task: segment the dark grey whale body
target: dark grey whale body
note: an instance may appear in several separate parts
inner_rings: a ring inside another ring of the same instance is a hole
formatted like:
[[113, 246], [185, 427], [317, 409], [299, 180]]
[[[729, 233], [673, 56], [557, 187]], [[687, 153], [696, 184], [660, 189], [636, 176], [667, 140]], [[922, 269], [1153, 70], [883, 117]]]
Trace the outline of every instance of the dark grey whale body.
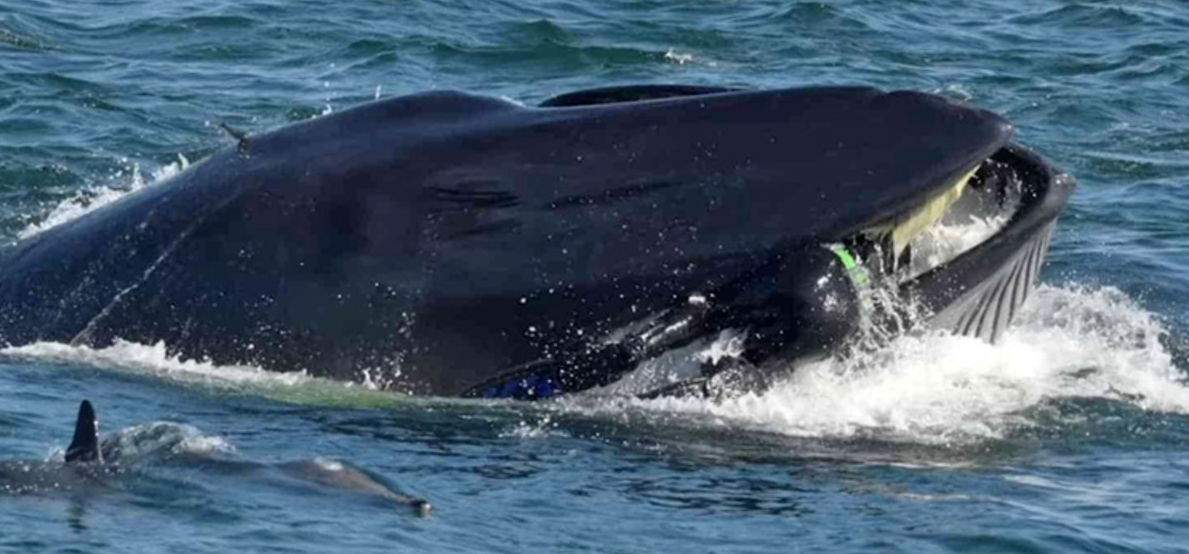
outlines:
[[744, 357], [752, 365], [829, 351], [853, 332], [861, 308], [854, 266], [890, 274], [898, 261], [869, 238], [901, 225], [972, 172], [984, 184], [1015, 178], [1025, 200], [1001, 233], [944, 266], [900, 283], [952, 329], [993, 338], [1035, 282], [1050, 228], [1073, 184], [1032, 153], [1009, 142], [1011, 126], [997, 115], [926, 94], [847, 87], [746, 91], [692, 87], [643, 86], [572, 92], [535, 107], [455, 92], [432, 92], [379, 101], [243, 140], [165, 182], [15, 244], [0, 255], [0, 341], [13, 346], [43, 340], [102, 347], [117, 339], [164, 344], [176, 355], [354, 380], [373, 379], [395, 389], [442, 395], [541, 397], [612, 383], [643, 359], [729, 328], [749, 331]]

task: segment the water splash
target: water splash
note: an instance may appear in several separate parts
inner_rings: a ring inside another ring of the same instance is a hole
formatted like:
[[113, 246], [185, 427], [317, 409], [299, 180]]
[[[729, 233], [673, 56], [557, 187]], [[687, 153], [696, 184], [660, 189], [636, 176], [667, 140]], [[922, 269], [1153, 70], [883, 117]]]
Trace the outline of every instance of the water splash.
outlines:
[[128, 194], [165, 181], [189, 167], [190, 163], [186, 157], [179, 153], [176, 161], [165, 165], [151, 172], [147, 179], [142, 173], [138, 163], [132, 163], [128, 169], [116, 172], [112, 177], [113, 184], [90, 187], [81, 190], [71, 197], [60, 202], [43, 217], [36, 219], [17, 234], [18, 239], [25, 239], [75, 219], [112, 203]]
[[33, 359], [58, 363], [80, 363], [169, 377], [180, 381], [230, 385], [237, 384], [273, 384], [298, 385], [313, 379], [304, 373], [274, 373], [250, 366], [221, 366], [205, 361], [183, 360], [168, 353], [166, 345], [161, 341], [151, 346], [117, 339], [110, 347], [96, 349], [53, 342], [39, 342], [0, 350], [0, 354], [26, 359]]
[[204, 458], [234, 454], [237, 450], [221, 436], [203, 434], [200, 430], [192, 426], [170, 422], [161, 421], [127, 427], [105, 438], [102, 444], [105, 459], [111, 462], [127, 463], [148, 461], [179, 456], [192, 456]]
[[333, 381], [312, 377], [304, 372], [270, 372], [257, 367], [244, 365], [219, 365], [207, 361], [185, 360], [170, 354], [164, 342], [147, 345], [117, 339], [111, 346], [98, 349], [52, 342], [41, 342], [15, 347], [0, 349], [0, 355], [16, 358], [63, 364], [80, 364], [137, 374], [146, 374], [187, 385], [196, 385], [253, 394], [291, 403], [333, 406], [372, 407], [390, 407], [407, 397], [401, 394], [374, 389], [354, 383]]
[[533, 439], [566, 437], [570, 435], [560, 427], [559, 423], [549, 415], [547, 414], [537, 420], [521, 420], [514, 425], [500, 432], [499, 436], [502, 438]]
[[696, 62], [694, 54], [679, 52], [671, 48], [664, 53], [664, 59], [669, 62], [679, 65], [684, 65]]
[[578, 400], [568, 405], [568, 409], [598, 413], [619, 413], [625, 410], [685, 414], [704, 424], [744, 428], [801, 437], [862, 438], [940, 444], [1004, 437], [1020, 427], [1033, 425], [1028, 410], [1051, 400], [1073, 397], [1108, 398], [1149, 410], [1189, 414], [1189, 387], [1163, 343], [1168, 333], [1157, 318], [1115, 288], [1041, 286], [1026, 304], [1013, 325], [997, 345], [939, 332], [900, 337], [885, 348], [846, 360], [829, 360], [804, 367], [765, 393], [744, 395], [719, 402], [685, 398], [642, 400], [602, 399], [594, 402]]

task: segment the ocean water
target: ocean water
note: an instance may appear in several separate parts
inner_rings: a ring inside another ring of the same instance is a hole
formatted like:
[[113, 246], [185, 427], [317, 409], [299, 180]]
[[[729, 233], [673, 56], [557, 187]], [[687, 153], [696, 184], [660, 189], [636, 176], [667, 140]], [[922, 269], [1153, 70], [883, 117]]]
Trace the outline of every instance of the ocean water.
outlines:
[[[386, 96], [450, 87], [531, 102], [573, 89], [627, 83], [685, 83], [765, 87], [823, 84], [862, 84], [933, 91], [1003, 113], [1017, 125], [1017, 137], [1071, 171], [1081, 183], [1060, 222], [1041, 287], [999, 345], [940, 335], [905, 338], [860, 360], [810, 366], [769, 392], [716, 403], [699, 400], [571, 399], [539, 404], [412, 398], [305, 377], [170, 359], [161, 345], [120, 344], [100, 350], [41, 343], [0, 351], [0, 462], [60, 460], [81, 398], [95, 402], [105, 432], [125, 445], [118, 469], [93, 475], [54, 474], [44, 484], [0, 477], [0, 550], [18, 552], [394, 552], [757, 552], [780, 551], [1031, 552], [1189, 552], [1189, 115], [1189, 5], [1179, 0], [1135, 2], [1059, 0], [841, 0], [825, 2], [606, 0], [517, 1], [349, 0], [333, 3], [292, 0], [0, 0], [0, 240], [14, 241], [165, 178], [232, 141], [216, 123], [258, 132]], [[330, 483], [305, 470], [310, 467], [358, 467], [376, 487]], [[396, 493], [429, 499], [435, 513], [420, 518]]]

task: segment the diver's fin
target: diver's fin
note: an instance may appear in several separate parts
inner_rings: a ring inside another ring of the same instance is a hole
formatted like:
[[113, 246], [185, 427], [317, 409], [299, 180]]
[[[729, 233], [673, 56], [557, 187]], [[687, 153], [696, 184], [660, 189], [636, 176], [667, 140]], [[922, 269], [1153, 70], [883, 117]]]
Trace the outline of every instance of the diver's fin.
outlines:
[[103, 462], [98, 430], [98, 423], [91, 403], [84, 399], [80, 405], [74, 435], [71, 443], [64, 454], [66, 463], [79, 462]]

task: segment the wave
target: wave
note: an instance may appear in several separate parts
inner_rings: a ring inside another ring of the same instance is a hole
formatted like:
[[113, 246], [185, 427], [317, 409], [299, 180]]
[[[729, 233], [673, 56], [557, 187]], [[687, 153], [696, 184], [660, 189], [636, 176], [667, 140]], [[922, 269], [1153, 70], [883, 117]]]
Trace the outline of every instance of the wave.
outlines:
[[236, 450], [225, 438], [217, 435], [208, 435], [193, 426], [163, 421], [158, 421], [125, 428], [103, 439], [102, 446], [105, 460], [124, 463], [149, 461], [179, 456], [188, 457], [206, 458], [214, 456], [235, 454]]
[[270, 372], [257, 367], [244, 365], [218, 365], [207, 361], [185, 360], [170, 354], [164, 342], [147, 345], [117, 339], [110, 347], [94, 348], [51, 342], [40, 342], [0, 349], [0, 354], [11, 358], [61, 364], [78, 364], [134, 374], [151, 376], [191, 386], [201, 386], [259, 395], [284, 402], [332, 406], [371, 407], [391, 406], [403, 395], [379, 390], [374, 384], [339, 382], [313, 377], [304, 372]]

